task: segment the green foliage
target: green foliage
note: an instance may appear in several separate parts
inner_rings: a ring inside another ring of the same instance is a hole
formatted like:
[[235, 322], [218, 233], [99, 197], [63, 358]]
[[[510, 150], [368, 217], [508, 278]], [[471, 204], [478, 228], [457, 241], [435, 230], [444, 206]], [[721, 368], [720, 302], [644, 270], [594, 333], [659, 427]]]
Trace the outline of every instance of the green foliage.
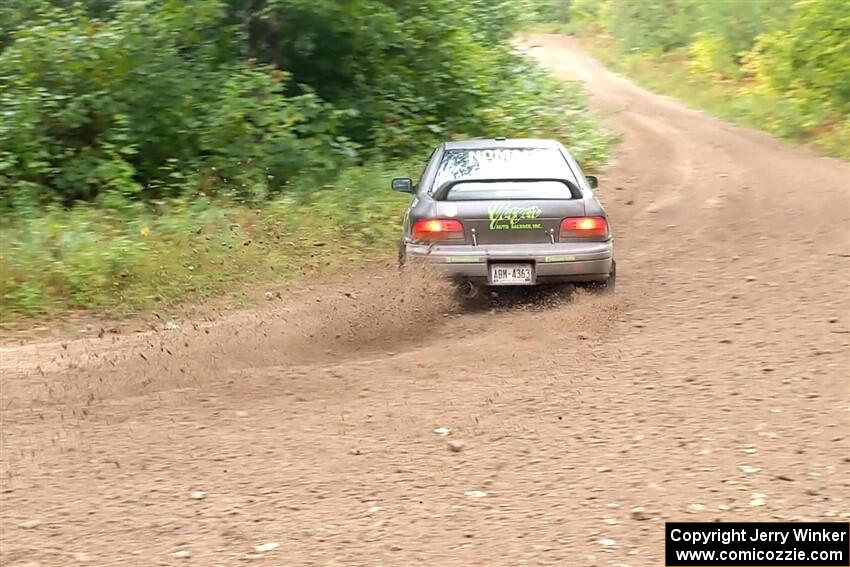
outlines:
[[771, 93], [783, 93], [785, 98], [796, 102], [800, 112], [811, 119], [813, 123], [821, 123], [831, 115], [850, 116], [850, 11], [845, 0], [801, 0], [795, 7], [794, 16], [786, 27], [760, 37], [749, 58], [749, 65], [758, 88]]
[[476, 136], [555, 136], [572, 147], [587, 169], [602, 165], [610, 140], [588, 116], [580, 88], [556, 81], [510, 47], [514, 33], [534, 18], [541, 0], [56, 0], [4, 0], [0, 4], [0, 239], [10, 244], [0, 257], [0, 301], [10, 312], [35, 312], [57, 307], [133, 307], [226, 288], [250, 273], [269, 276], [274, 265], [297, 266], [325, 256], [302, 242], [314, 239], [344, 243], [356, 254], [386, 248], [398, 232], [399, 197], [388, 192], [387, 171], [379, 164], [422, 156], [440, 140]]
[[665, 52], [686, 45], [692, 31], [689, 17], [690, 7], [681, 0], [669, 0], [665, 2], [654, 0], [617, 0], [612, 2], [610, 9], [600, 8], [600, 14], [604, 16], [603, 24], [607, 30], [621, 41], [625, 50]]
[[[477, 110], [481, 107], [508, 107], [528, 97], [517, 76], [531, 67], [507, 49], [508, 42], [533, 10], [530, 0], [428, 0], [360, 0], [355, 2], [286, 0], [230, 1], [231, 21], [239, 21], [247, 32], [248, 53], [259, 60], [290, 70], [300, 83], [311, 86], [322, 99], [340, 107], [355, 109], [356, 114], [343, 125], [344, 134], [362, 145], [393, 156], [402, 156], [428, 148], [437, 140], [454, 134], [473, 135], [495, 131], [502, 125], [488, 123]], [[558, 111], [546, 109], [547, 116]], [[535, 128], [534, 120], [527, 127]]]
[[99, 0], [76, 4], [69, 0], [12, 0], [0, 10], [0, 29], [5, 33], [0, 61], [0, 112], [6, 118], [0, 126], [0, 206], [9, 209], [49, 203], [69, 204], [119, 196], [145, 200], [195, 194], [226, 194], [253, 201], [277, 194], [304, 171], [333, 171], [359, 158], [403, 157], [427, 149], [440, 139], [458, 136], [528, 134], [558, 136], [585, 146], [585, 134], [601, 145], [605, 140], [585, 118], [576, 89], [564, 89], [508, 48], [510, 37], [532, 11], [533, 0], [415, 0], [356, 0], [205, 0], [189, 3], [166, 0], [123, 0], [113, 4]]
[[[659, 73], [664, 76], [654, 77], [636, 74], [643, 82], [655, 83], [659, 88], [681, 95], [691, 102], [705, 101], [715, 112], [783, 136], [813, 141], [835, 155], [847, 155], [845, 143], [850, 120], [850, 13], [846, 0], [715, 0], [711, 2], [700, 0], [602, 0], [589, 7], [579, 0], [574, 0], [570, 18], [574, 25], [580, 21], [583, 31], [615, 39], [617, 52], [610, 60], [619, 67], [641, 68], [641, 73]], [[682, 78], [671, 61], [684, 62], [690, 73]]]
[[52, 206], [36, 216], [16, 215], [8, 226], [0, 228], [4, 248], [0, 253], [0, 321], [21, 314], [48, 313], [56, 309], [105, 309], [119, 315], [142, 309], [215, 294], [248, 282], [277, 277], [289, 278], [323, 269], [335, 262], [349, 263], [361, 257], [385, 256], [394, 244], [405, 197], [388, 190], [392, 173], [404, 173], [410, 166], [377, 164], [343, 169], [337, 181], [323, 184], [314, 179], [302, 178], [289, 194], [266, 202], [264, 208], [251, 208], [228, 200], [203, 198], [161, 200], [154, 211], [129, 201], [115, 202], [109, 209], [81, 203], [70, 209]]
[[595, 25], [616, 38], [624, 51], [636, 51], [658, 54], [686, 48], [696, 40], [710, 43], [716, 47], [721, 44], [727, 58], [719, 57], [715, 60], [724, 63], [737, 63], [739, 54], [750, 49], [758, 36], [787, 20], [793, 0], [713, 0], [709, 2], [701, 0], [574, 0], [569, 19], [581, 22], [584, 26]]
[[571, 18], [575, 17], [576, 11], [575, 4], [585, 2], [588, 0], [532, 0], [526, 8], [526, 27], [537, 28], [542, 27], [557, 30], [565, 28]]
[[92, 200], [109, 192], [130, 197], [158, 198], [188, 191], [230, 191], [246, 197], [278, 190], [287, 180], [304, 169], [323, 165], [335, 151], [331, 144], [334, 114], [311, 93], [287, 97], [282, 85], [286, 75], [266, 67], [235, 64], [222, 60], [219, 45], [201, 39], [223, 14], [215, 2], [199, 3], [173, 10], [150, 11], [145, 3], [121, 3], [107, 23], [90, 19], [84, 14], [45, 7], [34, 24], [16, 31], [15, 40], [0, 56], [0, 110], [6, 118], [0, 125], [0, 185], [5, 187], [0, 203], [16, 207], [21, 196], [68, 205], [78, 200]]

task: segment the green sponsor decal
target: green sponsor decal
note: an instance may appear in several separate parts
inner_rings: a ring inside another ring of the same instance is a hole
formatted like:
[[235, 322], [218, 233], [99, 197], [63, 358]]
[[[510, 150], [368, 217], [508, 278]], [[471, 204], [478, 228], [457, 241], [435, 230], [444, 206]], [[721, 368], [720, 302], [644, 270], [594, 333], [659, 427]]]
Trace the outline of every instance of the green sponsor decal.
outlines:
[[482, 261], [481, 257], [473, 256], [451, 256], [446, 258], [446, 262], [451, 263], [478, 263]]
[[576, 260], [574, 256], [563, 255], [561, 256], [548, 256], [544, 258], [544, 261], [548, 263], [551, 262], [568, 262]]
[[488, 214], [490, 222], [489, 226], [490, 230], [522, 230], [541, 229], [542, 225], [538, 222], [529, 222], [535, 220], [543, 213], [539, 207], [520, 207], [512, 206], [508, 203], [494, 203], [488, 207]]

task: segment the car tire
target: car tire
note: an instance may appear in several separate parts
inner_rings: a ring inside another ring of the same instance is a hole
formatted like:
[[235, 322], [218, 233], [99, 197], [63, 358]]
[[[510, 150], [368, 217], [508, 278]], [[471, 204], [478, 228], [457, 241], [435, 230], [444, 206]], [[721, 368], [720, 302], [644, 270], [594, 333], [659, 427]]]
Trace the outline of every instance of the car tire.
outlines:
[[485, 305], [488, 301], [488, 289], [484, 286], [467, 281], [455, 282], [454, 289], [454, 295], [456, 300], [462, 307], [469, 308], [476, 308]]
[[404, 269], [406, 265], [407, 256], [406, 251], [406, 247], [403, 241], [400, 241], [398, 247], [397, 254], [398, 268], [400, 271]]
[[612, 267], [607, 280], [591, 282], [577, 285], [591, 293], [598, 294], [610, 294], [614, 293], [616, 284], [616, 261], [612, 261]]
[[575, 291], [577, 284], [571, 283], [556, 283], [558, 284], [553, 284], [552, 291], [559, 297], [564, 300], [568, 300], [571, 299]]
[[603, 293], [609, 294], [614, 293], [616, 284], [616, 261], [612, 260], [612, 266], [611, 271], [609, 274], [609, 278], [605, 282], [601, 282], [599, 289]]

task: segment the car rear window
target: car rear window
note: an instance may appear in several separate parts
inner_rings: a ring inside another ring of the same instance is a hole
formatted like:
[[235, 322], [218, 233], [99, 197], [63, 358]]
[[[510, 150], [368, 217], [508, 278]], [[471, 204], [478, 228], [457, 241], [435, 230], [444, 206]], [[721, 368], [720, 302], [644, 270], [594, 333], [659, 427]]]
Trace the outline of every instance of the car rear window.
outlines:
[[433, 187], [437, 188], [450, 181], [484, 179], [529, 179], [529, 182], [517, 182], [501, 184], [478, 184], [462, 183], [450, 191], [448, 198], [455, 201], [463, 193], [471, 199], [500, 198], [571, 198], [569, 188], [563, 183], [531, 181], [536, 178], [547, 178], [564, 179], [577, 183], [566, 160], [557, 148], [487, 148], [485, 149], [457, 149], [447, 150], [444, 154], [435, 177]]
[[479, 200], [541, 199], [571, 199], [575, 197], [568, 186], [564, 182], [546, 180], [508, 181], [495, 183], [491, 182], [462, 181], [451, 188], [446, 196], [446, 201]]

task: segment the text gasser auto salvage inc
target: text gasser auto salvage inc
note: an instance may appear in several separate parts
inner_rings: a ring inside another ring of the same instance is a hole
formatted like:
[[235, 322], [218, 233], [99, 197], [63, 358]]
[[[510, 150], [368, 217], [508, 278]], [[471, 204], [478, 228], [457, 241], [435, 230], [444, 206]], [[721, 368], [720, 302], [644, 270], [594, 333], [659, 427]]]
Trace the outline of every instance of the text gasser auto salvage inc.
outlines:
[[530, 222], [539, 218], [542, 213], [541, 209], [535, 206], [527, 207], [523, 207], [513, 206], [508, 203], [500, 202], [491, 204], [488, 208], [488, 214], [490, 222], [489, 226], [490, 230], [526, 230], [541, 229], [542, 225], [538, 222]]

